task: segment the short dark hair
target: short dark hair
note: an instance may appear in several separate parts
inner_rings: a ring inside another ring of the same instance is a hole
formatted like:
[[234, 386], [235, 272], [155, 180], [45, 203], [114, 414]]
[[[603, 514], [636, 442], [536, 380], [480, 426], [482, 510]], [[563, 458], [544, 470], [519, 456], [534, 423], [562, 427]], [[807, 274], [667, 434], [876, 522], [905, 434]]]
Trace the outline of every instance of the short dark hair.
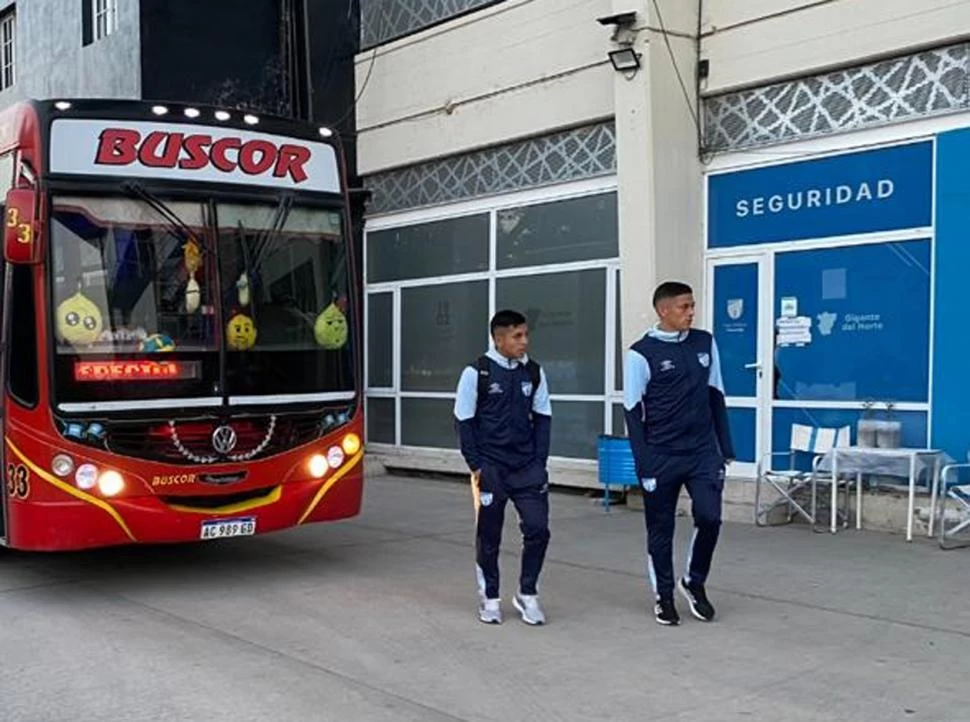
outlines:
[[490, 322], [490, 331], [493, 336], [498, 329], [510, 328], [520, 326], [527, 322], [526, 316], [514, 310], [505, 309], [497, 312], [492, 318]]
[[660, 284], [656, 289], [653, 296], [653, 305], [655, 307], [662, 301], [693, 293], [692, 289], [688, 284], [677, 281], [668, 281]]

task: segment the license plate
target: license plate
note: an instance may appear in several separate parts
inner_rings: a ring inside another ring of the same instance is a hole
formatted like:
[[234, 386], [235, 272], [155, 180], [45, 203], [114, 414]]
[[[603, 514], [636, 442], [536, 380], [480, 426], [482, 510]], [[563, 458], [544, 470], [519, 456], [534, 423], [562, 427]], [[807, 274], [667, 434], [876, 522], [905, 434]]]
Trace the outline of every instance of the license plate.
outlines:
[[256, 521], [255, 517], [250, 517], [246, 518], [242, 518], [202, 522], [201, 535], [201, 539], [206, 540], [253, 535], [256, 530]]

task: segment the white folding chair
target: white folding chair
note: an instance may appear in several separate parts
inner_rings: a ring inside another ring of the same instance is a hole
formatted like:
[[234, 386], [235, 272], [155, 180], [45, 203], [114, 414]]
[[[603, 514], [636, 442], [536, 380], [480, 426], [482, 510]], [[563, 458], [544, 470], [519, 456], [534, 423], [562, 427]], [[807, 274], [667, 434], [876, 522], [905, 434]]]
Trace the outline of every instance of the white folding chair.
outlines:
[[[931, 535], [934, 523], [938, 524], [938, 541], [941, 549], [954, 549], [970, 546], [970, 493], [970, 484], [961, 484], [958, 477], [951, 478], [952, 472], [970, 468], [970, 453], [968, 453], [968, 463], [955, 463], [943, 467], [938, 478], [933, 480], [930, 529]], [[948, 520], [947, 514], [947, 504], [952, 501], [955, 508]], [[937, 502], [937, 491], [939, 495]]]
[[[791, 522], [797, 514], [814, 526], [817, 515], [817, 481], [819, 464], [832, 449], [850, 446], [850, 427], [830, 428], [793, 424], [791, 428], [791, 438], [788, 451], [767, 453], [758, 461], [757, 469], [754, 509], [756, 526], [770, 526], [769, 515], [781, 506], [788, 506], [787, 523]], [[762, 484], [770, 484], [779, 496], [769, 503], [761, 505]], [[799, 454], [812, 456], [811, 471], [806, 471], [795, 468]], [[810, 489], [811, 511], [806, 510], [796, 497], [806, 489]], [[789, 457], [788, 469], [775, 469], [771, 461], [780, 457]], [[848, 518], [848, 489], [846, 489], [844, 518]]]

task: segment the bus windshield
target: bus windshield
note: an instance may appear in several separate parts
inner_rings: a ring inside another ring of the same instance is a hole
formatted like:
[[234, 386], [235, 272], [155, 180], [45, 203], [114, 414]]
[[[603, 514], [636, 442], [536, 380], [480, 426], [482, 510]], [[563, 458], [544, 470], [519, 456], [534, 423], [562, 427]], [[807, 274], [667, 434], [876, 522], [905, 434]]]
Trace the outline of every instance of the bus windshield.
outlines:
[[339, 210], [306, 206], [291, 201], [246, 203], [203, 200], [154, 202], [149, 198], [117, 196], [54, 196], [51, 207], [52, 295], [56, 403], [63, 411], [105, 408], [169, 408], [330, 400], [352, 396], [354, 388], [346, 244]]

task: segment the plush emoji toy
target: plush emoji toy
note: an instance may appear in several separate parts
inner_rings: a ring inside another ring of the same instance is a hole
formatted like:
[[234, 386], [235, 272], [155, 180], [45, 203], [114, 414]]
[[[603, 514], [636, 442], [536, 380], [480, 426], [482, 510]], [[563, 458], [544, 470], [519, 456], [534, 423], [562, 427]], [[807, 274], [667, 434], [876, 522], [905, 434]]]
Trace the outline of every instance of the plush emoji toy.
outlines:
[[75, 347], [92, 345], [98, 340], [103, 328], [102, 314], [95, 304], [79, 290], [76, 294], [63, 301], [58, 307], [56, 317], [58, 334], [61, 339]]
[[341, 348], [346, 344], [348, 337], [348, 327], [346, 318], [344, 314], [336, 303], [332, 303], [320, 313], [314, 324], [314, 333], [317, 343], [323, 348], [329, 350], [336, 350]]
[[257, 331], [253, 320], [248, 316], [242, 313], [237, 313], [231, 317], [227, 325], [226, 334], [228, 348], [237, 351], [243, 351], [251, 349], [255, 344], [257, 336]]
[[237, 298], [239, 305], [244, 307], [250, 304], [250, 288], [248, 276], [244, 271], [236, 282], [237, 294]]

